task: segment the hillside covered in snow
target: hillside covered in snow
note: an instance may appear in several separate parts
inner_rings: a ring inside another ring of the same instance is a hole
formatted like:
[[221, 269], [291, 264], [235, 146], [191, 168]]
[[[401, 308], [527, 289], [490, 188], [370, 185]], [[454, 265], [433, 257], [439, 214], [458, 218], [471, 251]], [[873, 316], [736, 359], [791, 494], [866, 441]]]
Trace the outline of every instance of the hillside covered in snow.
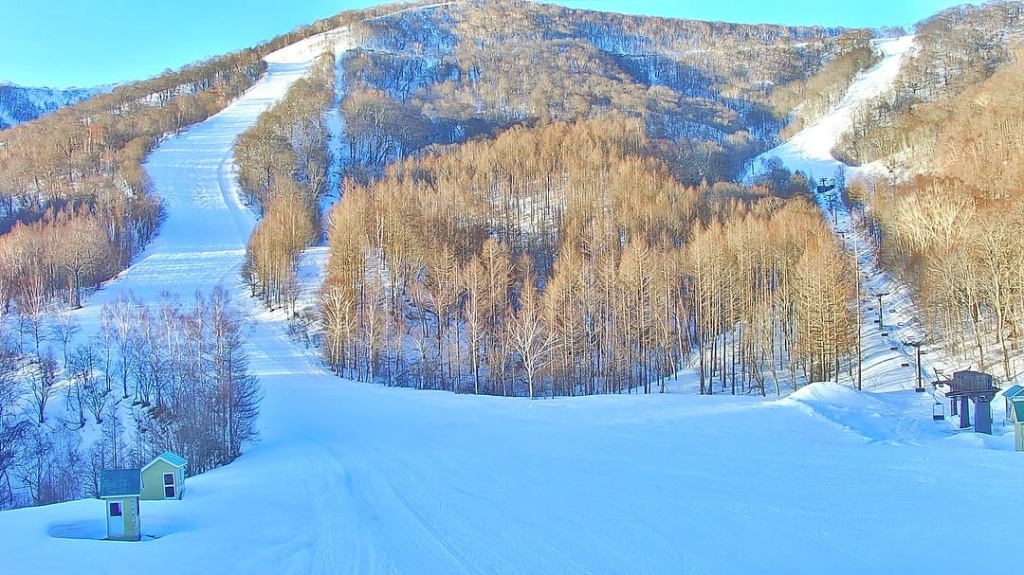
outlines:
[[75, 88], [67, 89], [33, 88], [19, 86], [7, 83], [0, 83], [0, 130], [33, 120], [47, 113], [52, 112], [62, 107], [74, 104], [97, 93], [96, 89], [81, 89]]
[[[894, 273], [865, 189], [892, 174], [882, 162], [854, 168], [831, 156], [865, 104], [890, 91], [920, 46], [919, 37], [869, 38], [833, 30], [646, 20], [506, 2], [391, 5], [342, 15], [261, 46], [113, 93], [101, 109], [68, 108], [66, 133], [21, 126], [19, 144], [46, 132], [46, 165], [23, 164], [20, 150], [0, 153], [11, 230], [0, 236], [0, 295], [4, 298], [0, 355], [0, 507], [25, 507], [0, 511], [0, 571], [7, 573], [113, 573], [131, 565], [165, 564], [182, 573], [868, 573], [1000, 571], [1018, 537], [1005, 517], [1022, 505], [1013, 425], [996, 397], [992, 435], [957, 429], [935, 377], [963, 367], [949, 349], [930, 338], [918, 294]], [[107, 541], [109, 506], [95, 497], [102, 468], [136, 468], [166, 449], [190, 460], [183, 498], [140, 502], [141, 541]], [[788, 134], [783, 128], [818, 72], [831, 75], [816, 97], [831, 104]], [[847, 50], [871, 51], [863, 67], [821, 72]], [[949, 525], [967, 552], [944, 548]], [[510, 85], [510, 69], [537, 72]], [[914, 392], [918, 370], [926, 377], [926, 393]], [[486, 30], [494, 45], [473, 40]], [[913, 345], [927, 351], [919, 366]]]

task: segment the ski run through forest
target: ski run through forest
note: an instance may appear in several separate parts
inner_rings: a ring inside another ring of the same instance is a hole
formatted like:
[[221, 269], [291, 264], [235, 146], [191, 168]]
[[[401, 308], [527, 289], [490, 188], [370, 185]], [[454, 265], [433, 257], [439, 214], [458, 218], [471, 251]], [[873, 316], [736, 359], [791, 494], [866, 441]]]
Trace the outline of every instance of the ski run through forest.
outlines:
[[[169, 290], [187, 301], [193, 293], [223, 286], [251, 322], [244, 329], [252, 374], [258, 377], [264, 396], [257, 425], [260, 439], [231, 464], [190, 478], [182, 501], [144, 501], [141, 509], [142, 543], [104, 543], [103, 501], [91, 499], [0, 513], [0, 570], [4, 573], [110, 573], [159, 561], [182, 573], [496, 573], [950, 572], [1006, 569], [1002, 552], [1020, 537], [1000, 519], [1023, 505], [1011, 429], [1002, 425], [998, 403], [994, 436], [955, 433], [950, 423], [932, 421], [932, 395], [914, 393], [910, 350], [901, 343], [918, 336], [910, 294], [882, 273], [864, 224], [823, 193], [818, 198], [824, 217], [855, 254], [862, 281], [863, 392], [854, 390], [845, 370], [842, 383], [813, 383], [784, 398], [698, 395], [692, 368], [672, 380], [667, 394], [597, 396], [535, 400], [409, 390], [351, 382], [330, 373], [318, 351], [290, 338], [284, 311], [268, 312], [239, 284], [248, 238], [258, 220], [240, 196], [233, 160], [235, 139], [309, 71], [325, 47], [333, 46], [336, 57], [354, 46], [351, 37], [342, 29], [323, 33], [270, 54], [265, 75], [224, 111], [161, 143], [144, 164], [167, 213], [157, 237], [124, 273], [87, 298], [77, 316], [86, 333], [100, 325], [100, 307], [130, 295], [141, 302], [156, 302]], [[878, 42], [885, 58], [858, 76], [840, 106], [769, 154], [816, 177], [833, 177], [840, 165], [829, 153], [857, 103], [882, 91], [895, 76], [913, 37]], [[299, 278], [305, 298], [313, 298], [323, 278], [324, 247], [305, 252]], [[870, 293], [891, 292], [884, 306], [893, 328], [881, 335]], [[937, 357], [926, 357], [926, 378], [953, 367]], [[847, 179], [871, 175], [869, 167], [844, 172]], [[942, 541], [953, 536], [966, 545], [946, 550]]]

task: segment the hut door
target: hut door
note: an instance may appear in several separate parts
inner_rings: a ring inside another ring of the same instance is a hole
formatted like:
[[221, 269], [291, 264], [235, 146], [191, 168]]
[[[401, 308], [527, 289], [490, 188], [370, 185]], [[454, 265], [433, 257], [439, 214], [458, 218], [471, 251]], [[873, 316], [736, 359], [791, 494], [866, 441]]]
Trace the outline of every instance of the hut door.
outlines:
[[115, 538], [124, 537], [125, 533], [125, 515], [126, 511], [122, 501], [108, 501], [108, 538]]
[[164, 495], [166, 499], [173, 499], [176, 497], [176, 493], [174, 477], [174, 473], [163, 473]]

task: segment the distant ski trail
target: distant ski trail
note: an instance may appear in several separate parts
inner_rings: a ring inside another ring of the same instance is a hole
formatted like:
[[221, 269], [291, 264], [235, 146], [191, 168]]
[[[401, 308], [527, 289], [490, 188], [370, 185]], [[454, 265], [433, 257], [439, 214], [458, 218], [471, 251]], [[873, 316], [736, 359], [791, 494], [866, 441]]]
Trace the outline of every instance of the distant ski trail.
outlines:
[[[839, 200], [836, 190], [814, 195], [828, 224], [855, 255], [861, 276], [860, 302], [861, 338], [865, 360], [863, 368], [863, 389], [875, 391], [891, 391], [916, 387], [916, 353], [907, 343], [922, 341], [924, 336], [919, 312], [914, 305], [908, 287], [897, 282], [881, 267], [875, 245], [862, 222], [853, 217]], [[751, 170], [756, 171], [760, 158], [779, 157], [790, 170], [803, 172], [815, 182], [823, 178], [833, 178], [841, 168], [848, 182], [858, 178], [884, 177], [883, 168], [877, 163], [855, 168], [846, 165], [832, 156], [832, 151], [841, 136], [851, 128], [853, 115], [860, 105], [888, 90], [898, 76], [902, 63], [915, 49], [914, 36], [874, 41], [883, 56], [883, 60], [856, 76], [840, 104], [823, 117], [779, 146], [754, 159]], [[949, 364], [931, 352], [922, 356], [922, 375], [926, 384], [934, 378], [935, 370], [949, 371]], [[878, 293], [886, 294], [882, 299], [882, 317], [879, 319]]]
[[167, 217], [155, 239], [136, 262], [89, 301], [91, 308], [103, 303], [123, 289], [129, 289], [142, 301], [155, 301], [161, 291], [172, 291], [188, 297], [197, 290], [207, 291], [215, 285], [234, 286], [239, 275], [246, 243], [256, 221], [251, 211], [240, 202], [234, 167], [233, 146], [238, 136], [254, 124], [259, 115], [280, 100], [294, 82], [308, 74], [314, 60], [326, 49], [343, 50], [349, 47], [347, 33], [336, 30], [320, 34], [272, 53], [265, 58], [268, 68], [263, 77], [240, 98], [209, 119], [163, 141], [147, 158], [145, 168], [165, 206]]
[[852, 127], [853, 115], [860, 104], [885, 92], [897, 77], [903, 61], [916, 47], [913, 35], [898, 38], [873, 41], [883, 55], [883, 60], [857, 75], [839, 105], [817, 121], [794, 135], [787, 141], [755, 158], [751, 170], [755, 172], [762, 158], [779, 157], [791, 171], [801, 171], [813, 178], [832, 177], [839, 167], [848, 170], [848, 176], [869, 175], [878, 167], [850, 168], [834, 158], [831, 153], [841, 135]]

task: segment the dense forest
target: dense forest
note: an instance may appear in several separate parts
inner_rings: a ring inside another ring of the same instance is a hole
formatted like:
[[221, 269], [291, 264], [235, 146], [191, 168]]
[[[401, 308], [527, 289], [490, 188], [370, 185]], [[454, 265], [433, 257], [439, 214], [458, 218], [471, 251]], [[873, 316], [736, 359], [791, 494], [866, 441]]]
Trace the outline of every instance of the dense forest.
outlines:
[[368, 381], [465, 392], [532, 396], [647, 391], [697, 356], [703, 393], [712, 393], [715, 381], [732, 393], [778, 391], [782, 381], [795, 386], [797, 375], [813, 380], [834, 378], [853, 341], [852, 272], [816, 209], [804, 196], [785, 201], [766, 192], [725, 183], [703, 188], [683, 186], [656, 155], [639, 119], [605, 118], [570, 124], [558, 123], [542, 128], [514, 128], [493, 139], [455, 146], [401, 162], [371, 186], [352, 185], [331, 215], [330, 259], [321, 298], [325, 348], [329, 362], [340, 375]]
[[[788, 365], [793, 384], [800, 365], [805, 378], [836, 374], [849, 343], [848, 294], [837, 290], [831, 324], [817, 329], [815, 345], [804, 333], [797, 362], [797, 334], [785, 327], [787, 361], [775, 357], [776, 325], [756, 348], [748, 332], [733, 333], [740, 305], [731, 302], [726, 313], [716, 298], [706, 294], [705, 330], [684, 303], [681, 250], [690, 234], [718, 230], [762, 203], [765, 193], [789, 196], [806, 191], [806, 182], [783, 171], [757, 190], [711, 184], [731, 178], [746, 159], [774, 140], [777, 129], [789, 120], [783, 100], [770, 101], [772, 88], [779, 81], [798, 96], [814, 92], [827, 99], [865, 63], [866, 35], [831, 30], [717, 25], [679, 21], [658, 22], [653, 28], [643, 19], [562, 10], [518, 2], [491, 2], [456, 8], [444, 6], [369, 19], [353, 25], [354, 35], [369, 48], [343, 56], [336, 83], [328, 55], [319, 61], [309, 79], [298, 82], [278, 105], [267, 111], [236, 143], [235, 156], [243, 196], [262, 218], [247, 247], [246, 281], [266, 305], [295, 308], [297, 257], [319, 237], [319, 205], [331, 176], [324, 111], [333, 104], [335, 83], [345, 88], [340, 110], [348, 145], [341, 164], [354, 198], [388, 184], [395, 174], [384, 177], [385, 166], [406, 158], [448, 157], [454, 149], [435, 148], [440, 143], [495, 136], [506, 149], [489, 154], [499, 157], [492, 176], [510, 178], [502, 212], [460, 227], [477, 242], [489, 234], [492, 246], [513, 260], [501, 314], [520, 309], [529, 284], [542, 289], [562, 255], [564, 190], [557, 181], [594, 176], [567, 166], [605, 161], [627, 153], [617, 149], [610, 158], [553, 158], [551, 154], [577, 131], [630, 130], [634, 165], [615, 181], [626, 195], [634, 190], [626, 178], [654, 169], [650, 185], [668, 185], [669, 204], [706, 205], [700, 226], [694, 214], [653, 214], [663, 205], [652, 198], [648, 216], [666, 220], [643, 241], [663, 260], [666, 283], [659, 294], [661, 322], [678, 315], [671, 330], [665, 323], [656, 354], [646, 340], [607, 373], [581, 371], [572, 376], [582, 387], [562, 382], [544, 393], [589, 393], [627, 390], [677, 370], [695, 344], [702, 359], [708, 347], [711, 360], [700, 370], [710, 394], [712, 377], [731, 373], [732, 391], [765, 390], [765, 368], [771, 371], [778, 392], [778, 367]], [[343, 321], [350, 331], [338, 337], [338, 286], [327, 281], [322, 309], [329, 359], [340, 373], [362, 361], [358, 377], [373, 380], [380, 366], [388, 366], [387, 382], [408, 381], [415, 370], [421, 386], [442, 386], [440, 378], [457, 378], [450, 388], [460, 390], [461, 367], [445, 353], [470, 348], [475, 391], [479, 392], [483, 357], [477, 346], [461, 344], [463, 287], [449, 286], [451, 303], [434, 312], [436, 357], [430, 362], [421, 351], [428, 334], [428, 311], [420, 312], [420, 360], [407, 369], [403, 334], [363, 330], [363, 312], [399, 317], [405, 312], [362, 302]], [[724, 51], [698, 60], [707, 71], [726, 70], [711, 81], [680, 71], [689, 66], [652, 52], [699, 46], [687, 52], [724, 49], [715, 34], [726, 34], [734, 44], [753, 43], [746, 66], [724, 68]], [[555, 92], [537, 92], [529, 102], [506, 94], [515, 65], [536, 65], [542, 62], [555, 63], [539, 76], [542, 84], [558, 83], [569, 99], [589, 102], [579, 109], [562, 108]], [[502, 393], [518, 394], [519, 365], [547, 361], [548, 346], [539, 354], [503, 346]], [[461, 268], [482, 247], [457, 234], [420, 248], [460, 253], [448, 263]], [[480, 26], [491, 26], [506, 15], [518, 23], [492, 35], [516, 48], [511, 50], [471, 40]], [[547, 140], [543, 176], [520, 174], [538, 139]], [[615, 268], [634, 229], [623, 225], [619, 244], [595, 256]], [[533, 187], [538, 179], [545, 181], [543, 209], [525, 234], [521, 220], [538, 202]], [[478, 103], [447, 117], [432, 115], [456, 99], [451, 86]], [[384, 258], [377, 274], [360, 275], [346, 288], [363, 296], [388, 268]], [[361, 226], [371, 225], [372, 213], [359, 214], [369, 221], [355, 222], [347, 199], [331, 216]], [[559, 56], [583, 30], [591, 35], [581, 52], [566, 59]], [[774, 275], [759, 305], [792, 287]], [[335, 237], [351, 235], [351, 227], [331, 224], [332, 270], [338, 257]], [[830, 241], [816, 247], [831, 254], [837, 279], [848, 274]], [[499, 193], [506, 186], [497, 180], [472, 186], [476, 196]], [[726, 343], [742, 364], [739, 374], [727, 366]], [[754, 209], [763, 225], [771, 225], [774, 207]], [[814, 218], [807, 205], [793, 212], [792, 218]], [[571, 130], [551, 122], [588, 119]], [[534, 376], [548, 375], [531, 367], [527, 389], [532, 396]], [[424, 61], [447, 71], [445, 78], [422, 67]], [[642, 37], [678, 28], [655, 43]], [[594, 370], [613, 363], [606, 356], [595, 357]], [[798, 305], [780, 304], [795, 322]], [[816, 77], [814, 64], [836, 59]], [[379, 337], [395, 345], [380, 355]], [[621, 354], [607, 335], [606, 353]], [[391, 60], [414, 66], [397, 72]], [[359, 361], [359, 340], [370, 351]], [[744, 143], [725, 152], [721, 142]], [[799, 228], [818, 237], [823, 228]], [[510, 55], [520, 59], [516, 64], [499, 62]], [[636, 318], [621, 316], [615, 320], [624, 325]], [[624, 133], [612, 136], [609, 145], [628, 136]], [[619, 314], [632, 304], [618, 300]], [[459, 198], [480, 204], [484, 197]], [[372, 249], [392, 250], [378, 241]], [[616, 51], [604, 53], [588, 42]], [[576, 212], [571, 225], [583, 225]], [[455, 338], [446, 334], [453, 321]]]
[[321, 294], [322, 338], [329, 364], [341, 375], [362, 380], [462, 392], [537, 396], [646, 391], [695, 360], [701, 375], [701, 392], [764, 393], [805, 380], [832, 379], [846, 365], [852, 340], [852, 272], [808, 198], [807, 181], [782, 169], [753, 189], [731, 183], [751, 157], [775, 144], [784, 125], [814, 120], [873, 59], [865, 32], [743, 25], [622, 16], [506, 0], [408, 12], [356, 25], [365, 47], [345, 55], [340, 63], [341, 109], [348, 147], [340, 161], [347, 179], [342, 200], [330, 214], [328, 275]]

